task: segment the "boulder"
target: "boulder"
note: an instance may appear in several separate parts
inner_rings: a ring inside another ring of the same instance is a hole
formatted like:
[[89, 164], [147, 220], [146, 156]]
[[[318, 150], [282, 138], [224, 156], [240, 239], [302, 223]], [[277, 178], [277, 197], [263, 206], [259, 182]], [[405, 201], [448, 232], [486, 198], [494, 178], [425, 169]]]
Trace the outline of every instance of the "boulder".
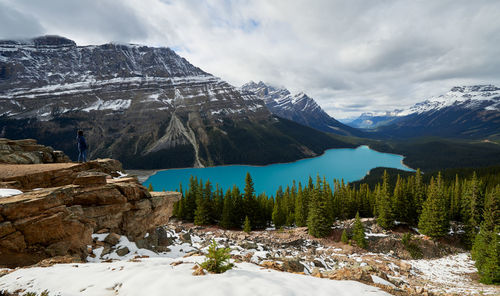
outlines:
[[361, 268], [349, 268], [345, 267], [347, 268], [342, 268], [329, 275], [329, 278], [335, 280], [349, 280], [362, 281], [372, 283], [373, 281], [369, 273], [363, 269]]
[[104, 241], [112, 246], [117, 245], [120, 240], [120, 235], [119, 235], [115, 233], [110, 233], [105, 237]]
[[124, 256], [130, 252], [131, 251], [127, 248], [129, 247], [123, 247], [121, 248], [116, 250], [117, 255], [120, 256]]
[[291, 272], [303, 272], [304, 270], [304, 265], [297, 259], [285, 259], [282, 266], [284, 271]]
[[73, 184], [78, 185], [89, 186], [93, 186], [104, 185], [107, 183], [106, 180], [108, 175], [104, 173], [100, 172], [82, 172], [77, 174], [76, 178], [74, 179]]

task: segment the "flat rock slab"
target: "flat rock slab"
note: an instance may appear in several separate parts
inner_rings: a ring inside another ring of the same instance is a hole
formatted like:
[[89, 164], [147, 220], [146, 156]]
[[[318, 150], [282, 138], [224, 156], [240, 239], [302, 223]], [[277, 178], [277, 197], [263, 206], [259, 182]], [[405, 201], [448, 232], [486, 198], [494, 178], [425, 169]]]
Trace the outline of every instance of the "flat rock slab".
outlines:
[[70, 168], [81, 165], [82, 164], [76, 163], [51, 163], [47, 164], [0, 164], [0, 179], [4, 179], [14, 177], [27, 175], [36, 173], [40, 173]]

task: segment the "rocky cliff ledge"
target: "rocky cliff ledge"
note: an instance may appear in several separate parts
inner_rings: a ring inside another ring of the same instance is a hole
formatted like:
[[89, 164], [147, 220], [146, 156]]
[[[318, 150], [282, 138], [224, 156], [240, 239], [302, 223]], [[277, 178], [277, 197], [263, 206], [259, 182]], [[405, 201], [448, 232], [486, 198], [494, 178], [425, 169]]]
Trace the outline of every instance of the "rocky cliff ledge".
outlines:
[[178, 192], [150, 192], [133, 177], [112, 178], [113, 175], [120, 175], [121, 164], [115, 160], [107, 159], [81, 164], [66, 163], [54, 165], [42, 164], [22, 165], [0, 164], [0, 184], [5, 188], [14, 188], [22, 190], [23, 194], [0, 198], [0, 265], [9, 267], [33, 264], [49, 257], [70, 255], [84, 259], [88, 252], [88, 246], [92, 244], [92, 234], [96, 232], [110, 232], [125, 235], [132, 240], [140, 240], [150, 230], [167, 223], [172, 213], [173, 203], [181, 197]]
[[0, 138], [0, 163], [21, 164], [57, 163], [69, 162], [70, 160], [62, 151], [58, 151], [50, 147], [37, 144], [37, 141], [33, 139], [13, 140], [2, 138]]

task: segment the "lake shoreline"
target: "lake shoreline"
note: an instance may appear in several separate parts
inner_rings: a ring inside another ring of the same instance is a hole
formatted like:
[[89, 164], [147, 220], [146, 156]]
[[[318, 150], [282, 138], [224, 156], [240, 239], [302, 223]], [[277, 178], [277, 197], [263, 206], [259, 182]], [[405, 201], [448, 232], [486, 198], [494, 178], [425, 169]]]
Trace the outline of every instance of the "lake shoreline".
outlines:
[[[316, 156], [303, 158], [290, 162], [280, 162], [267, 164], [263, 165], [243, 164], [228, 164], [209, 167], [198, 168], [201, 169], [219, 167], [244, 166], [256, 168], [257, 167], [265, 167], [270, 165], [287, 164], [291, 164], [299, 162], [305, 160], [312, 159], [323, 156], [329, 151], [333, 150], [354, 149], [359, 149], [365, 147], [371, 150], [381, 153], [399, 156], [403, 158], [399, 163], [408, 170], [415, 171], [415, 170], [404, 163], [404, 155], [401, 155], [393, 153], [389, 153], [381, 152], [371, 148], [369, 145], [360, 145], [355, 148], [335, 148], [327, 149], [320, 154]], [[182, 170], [189, 169], [199, 169], [192, 167], [187, 167], [185, 168], [170, 168], [166, 169], [144, 170], [127, 170], [127, 174], [128, 173], [137, 177], [140, 183], [144, 183], [151, 177], [155, 175], [159, 172], [168, 171]], [[360, 179], [351, 181], [352, 182], [361, 180], [369, 174], [371, 168]], [[373, 169], [378, 167], [375, 167], [371, 169]]]
[[[199, 167], [199, 169], [212, 167], [223, 167], [238, 166], [259, 167], [263, 167], [271, 165], [284, 164], [290, 164], [298, 162], [302, 160], [310, 159], [323, 156], [326, 152], [330, 150], [347, 149], [357, 149], [365, 146], [371, 149], [368, 145], [359, 145], [354, 148], [333, 148], [325, 149], [321, 154], [314, 156], [301, 158], [294, 161], [288, 162], [274, 162], [260, 165], [256, 164], [225, 164], [213, 166], [205, 167]], [[155, 175], [159, 172], [164, 171], [176, 170], [193, 169], [198, 169], [197, 167], [184, 167], [180, 168], [175, 168], [157, 169], [145, 170], [137, 169], [125, 170], [128, 174], [137, 176], [140, 183], [144, 183], [150, 177]], [[386, 154], [392, 154], [391, 152]], [[392, 155], [397, 155], [396, 153]]]

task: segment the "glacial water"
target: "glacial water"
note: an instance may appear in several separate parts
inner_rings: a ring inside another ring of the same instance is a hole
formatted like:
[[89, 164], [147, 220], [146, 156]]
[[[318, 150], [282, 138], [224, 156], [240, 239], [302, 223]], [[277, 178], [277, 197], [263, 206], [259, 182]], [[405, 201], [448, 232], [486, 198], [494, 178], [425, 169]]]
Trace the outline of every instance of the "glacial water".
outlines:
[[361, 146], [355, 149], [329, 149], [322, 155], [314, 158], [304, 159], [290, 163], [273, 164], [264, 166], [238, 165], [231, 165], [201, 168], [171, 169], [160, 171], [148, 178], [143, 184], [147, 186], [151, 183], [155, 191], [160, 191], [164, 189], [168, 191], [173, 191], [179, 188], [181, 182], [184, 189], [188, 187], [190, 175], [196, 176], [204, 182], [210, 180], [214, 189], [217, 183], [224, 191], [236, 185], [243, 191], [246, 172], [250, 173], [254, 182], [254, 187], [257, 193], [264, 192], [269, 195], [274, 195], [280, 184], [285, 189], [287, 185], [291, 185], [293, 180], [306, 184], [310, 175], [315, 180], [316, 176], [325, 176], [330, 183], [335, 179], [344, 179], [345, 183], [361, 179], [374, 167], [387, 167], [405, 170], [412, 170], [402, 164], [403, 156], [375, 151], [366, 146]]

